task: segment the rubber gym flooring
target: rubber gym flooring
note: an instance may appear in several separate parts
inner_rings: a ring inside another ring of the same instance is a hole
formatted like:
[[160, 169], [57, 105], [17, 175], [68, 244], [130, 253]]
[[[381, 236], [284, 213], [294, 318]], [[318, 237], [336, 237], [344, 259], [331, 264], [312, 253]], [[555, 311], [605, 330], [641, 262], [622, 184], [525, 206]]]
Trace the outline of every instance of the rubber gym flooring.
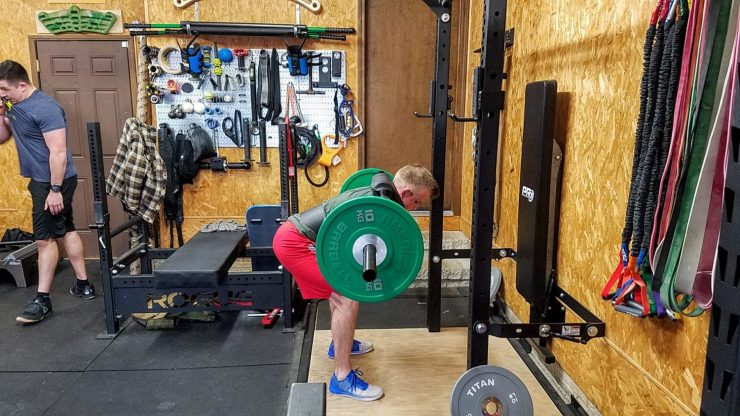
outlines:
[[[105, 328], [102, 288], [97, 263], [89, 262], [86, 268], [98, 292], [98, 298], [85, 301], [69, 294], [68, 290], [74, 283], [74, 274], [68, 262], [61, 261], [51, 292], [54, 312], [41, 323], [29, 326], [18, 325], [14, 320], [24, 304], [35, 296], [36, 286], [17, 289], [10, 275], [0, 274], [0, 416], [173, 415], [239, 414], [261, 416], [284, 415], [290, 386], [295, 381], [328, 381], [332, 368], [326, 354], [329, 338], [329, 310], [327, 302], [311, 303], [304, 314], [299, 308], [294, 332], [284, 332], [281, 319], [271, 329], [263, 328], [258, 317], [248, 317], [246, 312], [221, 313], [215, 322], [180, 321], [174, 329], [150, 330], [131, 320], [125, 321], [121, 333], [114, 339], [99, 339]], [[375, 341], [376, 351], [355, 361], [373, 377], [417, 373], [420, 388], [428, 391], [429, 381], [425, 375], [437, 363], [455, 364], [448, 378], [455, 378], [464, 371], [467, 304], [466, 292], [443, 288], [442, 309], [442, 332], [433, 334], [426, 332], [426, 306], [423, 301], [425, 290], [413, 289], [387, 302], [361, 305], [357, 335]], [[377, 415], [391, 414], [377, 407], [392, 408], [398, 403], [414, 403], [415, 389], [405, 392], [384, 381], [387, 396], [379, 402], [358, 408]], [[435, 409], [424, 414], [449, 414], [449, 391], [455, 379], [439, 384], [440, 393], [418, 397]], [[349, 408], [369, 404], [328, 396], [328, 414], [362, 414]], [[396, 352], [416, 354], [402, 370], [396, 362], [393, 371], [385, 365], [401, 359]], [[511, 361], [520, 360], [516, 355], [507, 354], [507, 369]], [[525, 374], [528, 387], [536, 380]], [[443, 352], [436, 356], [431, 347]], [[539, 398], [546, 401], [546, 395], [538, 393]]]
[[290, 385], [295, 380], [297, 372], [296, 340], [304, 336], [299, 326], [295, 333], [283, 333], [282, 319], [271, 329], [262, 328], [259, 317], [247, 317], [245, 312], [221, 313], [215, 323], [180, 321], [175, 329], [149, 330], [131, 320], [115, 339], [97, 339], [105, 330], [105, 322], [102, 289], [97, 263], [88, 262], [87, 269], [98, 293], [98, 298], [86, 301], [68, 294], [74, 282], [74, 274], [68, 262], [62, 261], [59, 267], [51, 292], [53, 313], [40, 323], [29, 326], [18, 325], [14, 318], [35, 294], [37, 287], [16, 288], [10, 275], [0, 274], [0, 416], [171, 415], [203, 415], [226, 414], [278, 416], [284, 414]]

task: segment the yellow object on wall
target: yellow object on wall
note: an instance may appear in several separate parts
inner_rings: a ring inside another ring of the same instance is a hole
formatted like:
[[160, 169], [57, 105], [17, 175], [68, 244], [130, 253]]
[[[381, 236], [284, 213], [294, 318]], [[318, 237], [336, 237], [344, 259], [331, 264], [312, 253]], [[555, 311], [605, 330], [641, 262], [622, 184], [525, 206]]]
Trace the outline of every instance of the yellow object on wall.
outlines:
[[[606, 322], [606, 337], [581, 345], [554, 340], [553, 351], [563, 369], [604, 415], [696, 415], [700, 405], [708, 327], [708, 314], [696, 319], [681, 319], [675, 322], [653, 319], [640, 320], [616, 312], [600, 298], [600, 291], [616, 265], [630, 177], [635, 128], [639, 106], [639, 84], [642, 74], [642, 54], [645, 34], [654, 2], [632, 2], [531, 0], [526, 2], [509, 2], [506, 28], [516, 29], [515, 44], [506, 52], [505, 71], [509, 74], [504, 83], [506, 98], [501, 127], [501, 177], [497, 197], [500, 203], [499, 232], [494, 245], [517, 248], [517, 227], [528, 225], [517, 223], [519, 180], [525, 85], [530, 82], [555, 78], [558, 83], [556, 139], [564, 149], [557, 274], [559, 285]], [[516, 269], [514, 262], [505, 260], [495, 264], [503, 270], [505, 301], [523, 321], [528, 321], [529, 306], [515, 290]], [[471, 217], [473, 168], [471, 140], [465, 140], [461, 219], [463, 231], [469, 232]], [[472, 2], [470, 15], [469, 74], [479, 62], [478, 55], [472, 53], [481, 43], [482, 2]], [[466, 137], [470, 137], [472, 127], [466, 127]]]

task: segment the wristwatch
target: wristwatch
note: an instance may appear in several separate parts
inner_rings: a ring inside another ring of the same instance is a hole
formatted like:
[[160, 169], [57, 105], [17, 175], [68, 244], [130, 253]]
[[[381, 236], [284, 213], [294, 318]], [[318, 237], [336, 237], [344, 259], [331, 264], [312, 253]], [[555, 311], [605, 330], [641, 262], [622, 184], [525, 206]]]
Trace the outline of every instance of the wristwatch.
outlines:
[[52, 184], [51, 187], [51, 191], [57, 193], [61, 192], [61, 185], [57, 184]]

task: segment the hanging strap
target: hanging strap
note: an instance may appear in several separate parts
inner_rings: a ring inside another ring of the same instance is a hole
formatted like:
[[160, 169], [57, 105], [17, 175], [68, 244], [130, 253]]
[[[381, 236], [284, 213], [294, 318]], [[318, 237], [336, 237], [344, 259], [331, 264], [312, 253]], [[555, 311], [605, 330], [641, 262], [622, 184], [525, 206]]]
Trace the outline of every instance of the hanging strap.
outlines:
[[334, 144], [338, 146], [340, 139], [340, 135], [339, 130], [341, 114], [340, 111], [338, 97], [339, 91], [339, 87], [336, 87], [333, 102], [334, 103], [335, 123], [335, 137]]
[[645, 258], [639, 269], [640, 276], [645, 283], [645, 290], [637, 296], [646, 297], [650, 305], [650, 314], [664, 315], [664, 310], [658, 295], [661, 277], [659, 274], [654, 275], [650, 265], [649, 256], [650, 247], [654, 226], [654, 216], [658, 203], [660, 179], [666, 163], [670, 141], [676, 93], [680, 70], [680, 48], [683, 44], [683, 36], [686, 25], [685, 17], [676, 21], [674, 17], [678, 8], [678, 2], [673, 2], [664, 27], [665, 35], [665, 41], [659, 74], [659, 80], [655, 111], [646, 158], [648, 164], [643, 173], [641, 191], [638, 195], [638, 201], [644, 201], [645, 207], [642, 241], [640, 243], [641, 253], [645, 253]]
[[696, 28], [697, 17], [703, 0], [699, 0], [690, 11], [682, 45], [678, 36], [674, 41], [674, 49], [678, 50], [682, 47], [683, 52], [681, 56], [676, 57], [675, 66], [680, 68], [680, 75], [671, 130], [671, 139], [659, 187], [658, 204], [655, 214], [653, 230], [651, 234], [651, 244], [649, 252], [649, 258], [652, 270], [656, 272], [656, 258], [667, 228], [667, 218], [671, 216], [673, 202], [672, 198], [673, 192], [669, 179], [672, 173], [678, 165], [677, 161], [680, 157], [685, 129], [688, 105], [688, 98], [692, 85], [692, 74], [690, 70], [696, 57], [696, 49], [697, 39], [694, 35]]
[[714, 2], [710, 4], [707, 25], [714, 27], [708, 29], [708, 33], [714, 31], [713, 36], [707, 37], [706, 46], [711, 45], [711, 49], [705, 49], [707, 68], [705, 79], [696, 86], [701, 93], [698, 97], [698, 112], [691, 118], [697, 122], [690, 127], [686, 145], [691, 146], [688, 164], [686, 168], [686, 179], [682, 196], [674, 235], [671, 242], [664, 277], [664, 281], [661, 287], [661, 298], [670, 305], [672, 310], [691, 316], [696, 316], [704, 312], [700, 307], [688, 312], [684, 312], [692, 300], [691, 296], [683, 296], [677, 303], [675, 293], [675, 280], [677, 276], [679, 262], [686, 234], [692, 204], [696, 193], [703, 160], [708, 146], [708, 136], [715, 99], [718, 87], [726, 35], [728, 27], [728, 20], [731, 4], [727, 2]]
[[257, 95], [259, 98], [259, 102], [260, 106], [259, 115], [260, 120], [267, 120], [270, 115], [269, 112], [270, 108], [270, 104], [269, 100], [270, 96], [269, 67], [270, 58], [268, 52], [265, 50], [261, 50], [259, 55], [258, 76]]
[[272, 115], [271, 124], [275, 125], [279, 122], [280, 115], [282, 111], [281, 105], [280, 70], [280, 63], [278, 54], [276, 49], [272, 48], [271, 60], [269, 68], [270, 73], [269, 77], [270, 89], [270, 111]]
[[669, 159], [670, 168], [666, 168], [667, 181], [665, 201], [654, 257], [653, 268], [655, 274], [662, 276], [665, 269], [670, 243], [676, 226], [677, 218], [674, 214], [676, 203], [680, 198], [682, 191], [681, 185], [685, 180], [685, 169], [681, 169], [685, 164], [687, 149], [687, 133], [690, 115], [696, 99], [696, 86], [702, 62], [704, 30], [703, 26], [708, 10], [703, 0], [697, 0], [693, 7], [692, 12], [696, 18], [694, 31], [689, 32], [688, 40], [692, 42], [691, 63], [688, 67], [685, 102], [685, 108], [678, 126], [678, 131], [674, 131], [673, 146], [675, 151]]
[[[723, 65], [728, 71], [723, 90], [721, 106], [710, 140], [719, 142], [713, 171], [709, 170], [712, 160], [707, 158], [702, 175], [707, 175], [706, 184], [711, 180], [710, 190], [705, 197], [709, 200], [704, 236], [701, 242], [701, 248], [696, 251], [698, 260], [691, 290], [697, 304], [700, 308], [707, 309], [712, 303], [713, 291], [714, 266], [716, 262], [725, 186], [727, 163], [727, 148], [731, 132], [732, 114], [735, 103], [735, 95], [737, 84], [737, 74], [735, 68], [737, 60], [740, 35], [738, 31], [739, 21], [732, 16], [738, 16], [738, 3], [736, 0], [730, 15], [731, 20], [728, 29], [728, 34], [735, 33], [729, 60], [724, 60]], [[699, 190], [703, 186], [700, 181]]]
[[[707, 143], [706, 150], [701, 166], [693, 200], [691, 204], [686, 232], [677, 269], [675, 290], [684, 294], [693, 295], [693, 287], [703, 244], [710, 210], [715, 179], [717, 160], [721, 157], [724, 161], [724, 156], [719, 154], [722, 139], [728, 132], [727, 128], [730, 84], [733, 79], [730, 69], [734, 46], [734, 37], [732, 43], [728, 38], [725, 44], [719, 77], [722, 81], [718, 86], [718, 93], [715, 98], [710, 118], [713, 122]], [[728, 23], [727, 33], [735, 33], [736, 19]], [[734, 11], [731, 16], [736, 15], [738, 2], [735, 1]], [[722, 206], [721, 201], [717, 206], [721, 212]], [[716, 223], [713, 227], [718, 228], [720, 223]], [[723, 179], [719, 185], [724, 186]]]

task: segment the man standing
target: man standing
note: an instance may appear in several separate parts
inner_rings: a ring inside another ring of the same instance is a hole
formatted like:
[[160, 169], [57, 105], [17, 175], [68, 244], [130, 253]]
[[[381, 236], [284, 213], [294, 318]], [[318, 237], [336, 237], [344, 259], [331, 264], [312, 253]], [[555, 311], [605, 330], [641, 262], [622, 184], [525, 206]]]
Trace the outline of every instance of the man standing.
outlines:
[[30, 179], [28, 187], [32, 197], [33, 234], [38, 248], [38, 271], [39, 277], [38, 292], [35, 298], [24, 306], [22, 313], [16, 319], [18, 323], [29, 324], [41, 321], [53, 311], [49, 294], [59, 256], [56, 239], [62, 238], [66, 251], [77, 277], [77, 284], [70, 289], [70, 293], [85, 299], [95, 298], [95, 289], [88, 281], [85, 266], [83, 243], [73, 224], [72, 202], [77, 183], [77, 175], [66, 140], [67, 123], [64, 111], [56, 101], [32, 85], [25, 67], [14, 61], [6, 60], [0, 63], [0, 98], [3, 104], [0, 113], [4, 118], [0, 123], [0, 144], [6, 143], [13, 134], [19, 157], [21, 175]]

